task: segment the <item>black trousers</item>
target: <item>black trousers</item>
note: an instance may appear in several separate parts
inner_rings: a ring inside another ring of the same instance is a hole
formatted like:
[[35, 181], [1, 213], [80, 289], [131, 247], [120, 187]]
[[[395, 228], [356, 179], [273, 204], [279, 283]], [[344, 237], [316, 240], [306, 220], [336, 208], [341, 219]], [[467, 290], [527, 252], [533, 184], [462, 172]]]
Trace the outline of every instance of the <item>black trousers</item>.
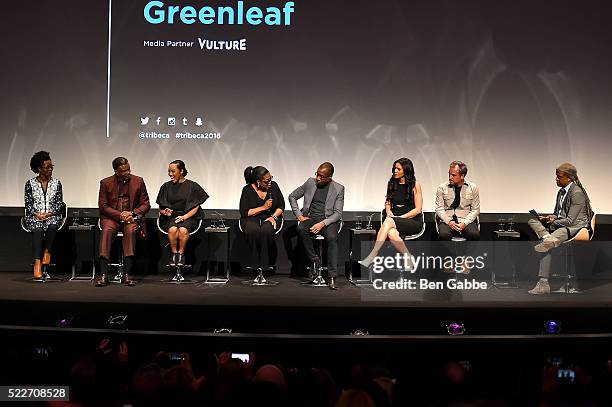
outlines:
[[[338, 251], [338, 239], [339, 221], [323, 228], [320, 233], [324, 237], [327, 242], [327, 264], [329, 275], [329, 277], [337, 277]], [[319, 255], [315, 252], [312, 239], [315, 236], [308, 230], [314, 225], [320, 221], [317, 220], [310, 219], [297, 225], [297, 230], [299, 238], [305, 250], [307, 259], [311, 261]]]
[[58, 229], [58, 225], [48, 225], [47, 230], [40, 228], [36, 228], [32, 230], [33, 243], [34, 251], [34, 259], [42, 259], [45, 247], [50, 253]]
[[439, 222], [438, 227], [440, 240], [450, 240], [454, 236], [461, 236], [465, 237], [469, 241], [474, 241], [480, 239], [480, 232], [477, 223], [473, 222], [467, 225], [464, 229], [462, 233], [452, 230], [447, 224], [443, 222]]
[[[275, 246], [274, 244], [275, 230], [271, 222], [262, 222], [257, 218], [245, 218], [240, 220], [245, 237], [250, 251], [249, 266], [255, 268], [260, 268], [264, 269], [271, 266], [270, 261], [274, 256]], [[277, 227], [280, 227], [280, 219], [277, 223]]]

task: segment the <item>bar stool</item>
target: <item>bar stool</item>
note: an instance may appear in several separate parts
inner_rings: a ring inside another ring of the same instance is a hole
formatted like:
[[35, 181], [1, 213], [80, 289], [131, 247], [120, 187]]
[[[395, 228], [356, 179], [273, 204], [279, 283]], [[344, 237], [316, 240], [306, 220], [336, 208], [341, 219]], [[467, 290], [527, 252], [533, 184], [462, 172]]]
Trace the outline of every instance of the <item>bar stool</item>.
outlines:
[[[242, 284], [252, 286], [274, 286], [280, 283], [276, 281], [267, 280], [264, 276], [264, 270], [260, 267], [256, 268], [257, 273], [256, 277], [252, 280], [245, 280], [240, 283]], [[277, 235], [282, 229], [284, 225], [284, 218], [282, 215], [280, 218], [280, 225], [274, 234]], [[275, 270], [276, 266], [270, 266], [265, 269], [265, 271], [270, 271]], [[241, 223], [239, 219], [238, 225], [240, 232], [244, 233]], [[255, 268], [251, 266], [246, 266], [245, 269], [253, 271]]]
[[[468, 240], [464, 236], [460, 235], [461, 236], [451, 236], [451, 240], [453, 247], [453, 254], [456, 256], [459, 251], [459, 246]], [[467, 275], [470, 271], [466, 271], [465, 265], [460, 271], [453, 263], [453, 268], [451, 272], [455, 274], [455, 279], [459, 279], [459, 275], [463, 274]], [[439, 236], [439, 219], [436, 215], [434, 221], [435, 222], [436, 232]], [[480, 230], [479, 217], [477, 215], [476, 221], [479, 232]]]
[[[321, 263], [320, 266], [313, 262], [312, 268], [308, 267], [307, 268], [310, 272], [311, 281], [301, 283], [301, 285], [313, 287], [329, 287], [322, 275], [322, 272], [328, 270], [328, 266], [323, 266], [323, 244], [325, 237], [320, 233], [315, 235], [311, 233], [311, 237], [317, 245], [317, 249], [318, 256]], [[343, 221], [341, 218], [337, 234], [339, 235], [343, 227]]]
[[[171, 279], [167, 279], [161, 280], [162, 283], [173, 284], [192, 284], [197, 283], [197, 281], [185, 278], [182, 273], [182, 269], [189, 269], [193, 266], [189, 264], [177, 265], [179, 264], [172, 265], [167, 263], [166, 267], [173, 268], [175, 269], [175, 274]], [[199, 231], [202, 224], [202, 218], [200, 218], [197, 227], [194, 231], [189, 233], [189, 236], [196, 234]], [[160, 225], [160, 218], [158, 217], [156, 221], [157, 226], [159, 231], [164, 234], [168, 236], [168, 232], [164, 231]], [[168, 242], [165, 246], [169, 246]]]
[[[415, 240], [421, 237], [424, 233], [426, 229], [426, 225], [423, 212], [421, 212], [420, 215], [422, 222], [422, 226], [421, 230], [414, 234], [410, 235], [406, 235], [400, 234], [400, 236], [404, 242], [409, 241]], [[380, 217], [381, 227], [386, 217], [386, 209], [382, 209], [380, 213]], [[403, 281], [405, 269], [400, 269], [399, 281]]]
[[554, 274], [550, 277], [560, 277], [565, 279], [565, 282], [560, 289], [553, 291], [554, 293], [569, 294], [579, 294], [585, 292], [577, 288], [573, 282], [576, 277], [574, 272], [570, 268], [570, 258], [573, 254], [573, 248], [576, 241], [591, 241], [594, 235], [596, 223], [596, 216], [594, 213], [590, 222], [590, 229], [586, 227], [579, 230], [572, 238], [562, 242], [561, 247], [563, 249], [564, 263], [564, 272], [559, 274]]
[[[51, 282], [55, 282], [64, 281], [63, 279], [52, 277], [49, 273], [49, 269], [52, 267], [56, 267], [56, 263], [51, 263], [47, 265], [43, 264], [42, 267], [42, 276], [39, 278], [31, 277], [30, 281], [41, 283]], [[66, 224], [67, 220], [68, 209], [66, 205], [63, 205], [62, 211], [63, 213], [63, 219], [58, 228], [58, 232], [62, 230]], [[20, 218], [20, 224], [22, 229], [27, 233], [32, 233], [31, 229], [27, 227], [25, 220], [25, 215]], [[30, 265], [33, 266], [33, 263]]]
[[[114, 283], [121, 283], [125, 276], [125, 271], [124, 258], [123, 245], [122, 243], [124, 235], [123, 230], [119, 231], [113, 236], [113, 240], [118, 241], [120, 246], [119, 254], [115, 263], [109, 262], [108, 267], [117, 267], [117, 273], [114, 278], [109, 282]], [[100, 219], [99, 218], [97, 223], [99, 231], [102, 231]], [[120, 223], [123, 224], [123, 222]]]

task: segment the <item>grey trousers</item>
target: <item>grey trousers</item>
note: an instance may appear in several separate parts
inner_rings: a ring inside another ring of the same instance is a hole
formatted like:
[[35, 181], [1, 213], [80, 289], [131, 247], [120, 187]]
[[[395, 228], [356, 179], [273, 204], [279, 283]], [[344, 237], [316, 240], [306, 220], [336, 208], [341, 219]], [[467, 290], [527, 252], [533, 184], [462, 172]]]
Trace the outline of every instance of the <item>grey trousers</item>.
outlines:
[[[540, 239], [547, 234], [549, 234], [563, 242], [569, 239], [568, 234], [566, 228], [560, 228], [553, 231], [552, 232], [540, 222], [535, 219], [529, 219], [528, 223], [531, 228], [536, 234]], [[539, 269], [538, 276], [541, 278], [549, 278], [551, 269], [551, 264], [552, 258], [551, 252], [543, 253], [539, 263]]]

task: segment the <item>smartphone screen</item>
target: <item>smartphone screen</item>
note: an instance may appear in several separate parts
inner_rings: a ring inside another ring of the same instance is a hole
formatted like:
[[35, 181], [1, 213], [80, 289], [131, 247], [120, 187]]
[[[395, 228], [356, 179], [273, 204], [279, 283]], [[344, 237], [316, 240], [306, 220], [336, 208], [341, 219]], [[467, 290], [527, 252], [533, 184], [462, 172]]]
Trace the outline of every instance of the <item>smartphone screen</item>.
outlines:
[[232, 353], [231, 356], [231, 358], [235, 359], [239, 359], [245, 363], [249, 363], [249, 354], [247, 353]]

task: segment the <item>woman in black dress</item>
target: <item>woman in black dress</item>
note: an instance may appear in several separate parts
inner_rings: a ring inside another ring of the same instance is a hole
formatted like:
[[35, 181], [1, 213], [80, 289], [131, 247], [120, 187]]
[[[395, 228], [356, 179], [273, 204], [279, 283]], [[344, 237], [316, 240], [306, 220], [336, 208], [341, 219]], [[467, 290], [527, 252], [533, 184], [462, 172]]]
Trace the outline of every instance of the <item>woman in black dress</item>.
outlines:
[[175, 160], [168, 165], [168, 173], [170, 180], [162, 185], [156, 201], [160, 209], [160, 227], [168, 233], [168, 237], [172, 252], [171, 265], [185, 265], [184, 253], [189, 236], [198, 226], [200, 220], [203, 216], [203, 212], [200, 206], [208, 199], [209, 195], [195, 182], [185, 178], [188, 172], [182, 160]]
[[271, 266], [270, 261], [275, 233], [280, 226], [285, 204], [284, 197], [269, 171], [264, 166], [248, 167], [243, 171], [246, 183], [242, 190], [239, 207], [241, 216], [240, 223], [250, 250], [249, 266], [255, 269], [259, 268], [266, 269]]
[[358, 262], [367, 268], [371, 265], [387, 238], [388, 238], [400, 253], [410, 255], [401, 235], [410, 235], [418, 233], [423, 227], [422, 208], [423, 198], [420, 184], [415, 177], [413, 163], [407, 158], [403, 157], [395, 161], [392, 168], [392, 176], [388, 183], [385, 206], [385, 218], [378, 233], [374, 247], [369, 256]]

